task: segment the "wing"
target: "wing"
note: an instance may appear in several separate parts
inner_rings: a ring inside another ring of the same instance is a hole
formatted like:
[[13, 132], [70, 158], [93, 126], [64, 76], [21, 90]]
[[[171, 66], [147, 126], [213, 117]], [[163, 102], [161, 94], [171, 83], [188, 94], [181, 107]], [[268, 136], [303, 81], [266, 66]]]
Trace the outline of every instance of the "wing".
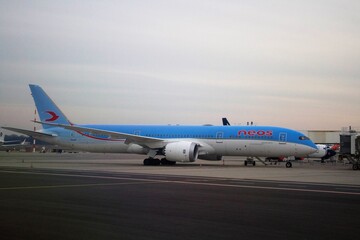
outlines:
[[31, 136], [35, 138], [51, 137], [55, 137], [58, 135], [52, 134], [37, 132], [29, 130], [22, 129], [9, 127], [3, 127], [1, 128], [9, 130], [15, 132], [16, 132], [27, 135], [27, 136]]
[[36, 123], [45, 124], [58, 127], [62, 127], [62, 128], [75, 131], [81, 134], [86, 133], [96, 134], [108, 136], [109, 141], [110, 140], [114, 140], [125, 139], [125, 143], [128, 144], [132, 143], [137, 144], [141, 146], [152, 148], [161, 148], [165, 146], [168, 142], [163, 139], [148, 137], [131, 134], [118, 132], [99, 129], [93, 128], [84, 127], [72, 125], [57, 124], [51, 123], [47, 123], [35, 121]]

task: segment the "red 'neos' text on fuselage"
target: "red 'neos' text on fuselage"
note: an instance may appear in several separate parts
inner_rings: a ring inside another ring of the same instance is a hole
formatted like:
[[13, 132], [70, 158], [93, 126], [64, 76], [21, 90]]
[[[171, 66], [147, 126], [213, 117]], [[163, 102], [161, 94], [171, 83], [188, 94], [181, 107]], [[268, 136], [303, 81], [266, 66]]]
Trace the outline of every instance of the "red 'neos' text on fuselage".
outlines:
[[266, 130], [257, 130], [259, 131], [253, 130], [242, 130], [238, 131], [238, 136], [272, 136], [273, 134], [274, 133], [270, 130], [264, 131]]

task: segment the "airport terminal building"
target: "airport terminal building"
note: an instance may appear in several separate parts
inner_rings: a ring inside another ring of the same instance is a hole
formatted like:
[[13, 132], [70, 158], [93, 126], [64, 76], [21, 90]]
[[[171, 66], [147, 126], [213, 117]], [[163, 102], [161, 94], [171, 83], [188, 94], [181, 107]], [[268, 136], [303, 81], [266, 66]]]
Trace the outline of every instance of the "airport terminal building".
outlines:
[[327, 130], [301, 130], [299, 131], [303, 133], [307, 136], [315, 143], [318, 144], [335, 144], [340, 143], [340, 135], [342, 132], [343, 131]]
[[360, 127], [356, 127], [356, 128], [349, 126], [351, 127], [344, 127], [340, 130], [298, 130], [303, 133], [311, 139], [314, 143], [319, 144], [339, 144], [340, 142], [340, 135], [349, 133], [350, 132], [354, 132], [360, 133]]

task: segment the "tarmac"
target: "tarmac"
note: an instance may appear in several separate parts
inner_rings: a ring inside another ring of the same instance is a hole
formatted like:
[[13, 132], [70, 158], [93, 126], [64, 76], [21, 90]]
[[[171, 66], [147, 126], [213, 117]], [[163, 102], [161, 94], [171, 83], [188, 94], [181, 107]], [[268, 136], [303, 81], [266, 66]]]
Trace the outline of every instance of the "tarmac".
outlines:
[[32, 153], [0, 152], [0, 224], [1, 239], [62, 239], [134, 239], [153, 240], [184, 239], [204, 240], [233, 239], [269, 240], [290, 239], [357, 239], [360, 233], [357, 223], [360, 215], [359, 203], [360, 199], [360, 171], [353, 171], [350, 164], [338, 163], [329, 163], [323, 164], [310, 160], [294, 163], [292, 168], [287, 168], [282, 164], [264, 166], [260, 162], [255, 166], [244, 166], [244, 158], [229, 158], [219, 162], [197, 161], [193, 163], [179, 163], [174, 166], [142, 166], [143, 156], [119, 154], [65, 153]]
[[260, 162], [256, 161], [256, 166], [244, 166], [244, 157], [226, 157], [224, 161], [210, 161], [198, 160], [193, 163], [178, 163], [174, 166], [143, 166], [143, 162], [144, 156], [140, 155], [126, 154], [107, 154], [85, 153], [42, 153], [8, 152], [0, 152], [0, 167], [30, 168], [37, 169], [54, 169], [92, 171], [138, 173], [161, 175], [171, 175], [209, 177], [241, 179], [267, 180], [288, 181], [316, 183], [324, 183], [360, 185], [360, 171], [354, 171], [351, 164], [339, 163], [322, 163], [312, 160], [305, 160], [294, 162], [292, 168], [286, 168], [284, 163], [272, 164], [264, 165]]

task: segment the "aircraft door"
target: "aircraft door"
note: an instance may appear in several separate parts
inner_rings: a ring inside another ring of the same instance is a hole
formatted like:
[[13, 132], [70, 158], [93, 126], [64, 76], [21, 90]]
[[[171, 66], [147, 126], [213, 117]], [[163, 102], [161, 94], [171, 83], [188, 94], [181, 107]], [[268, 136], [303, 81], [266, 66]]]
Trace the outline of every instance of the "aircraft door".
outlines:
[[222, 132], [217, 132], [216, 135], [216, 143], [223, 143], [223, 139], [224, 133]]
[[287, 140], [287, 133], [280, 133], [279, 136], [279, 141], [281, 144], [285, 144]]

